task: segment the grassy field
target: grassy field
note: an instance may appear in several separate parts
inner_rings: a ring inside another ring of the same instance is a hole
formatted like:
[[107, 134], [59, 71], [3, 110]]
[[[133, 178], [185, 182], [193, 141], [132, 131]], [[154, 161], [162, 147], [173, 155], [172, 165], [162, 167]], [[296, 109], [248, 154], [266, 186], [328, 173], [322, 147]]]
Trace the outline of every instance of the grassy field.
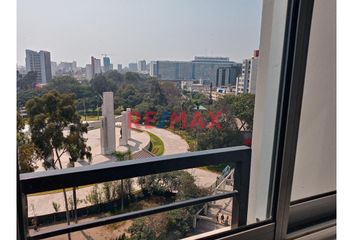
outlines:
[[159, 137], [152, 133], [148, 132], [147, 133], [149, 134], [150, 138], [151, 145], [149, 151], [153, 153], [154, 155], [159, 156], [163, 155], [164, 151], [164, 144], [162, 140]]
[[[97, 121], [97, 119], [98, 121], [97, 116], [89, 115], [91, 116], [86, 116], [86, 121]], [[85, 121], [85, 116], [81, 115], [81, 121]]]

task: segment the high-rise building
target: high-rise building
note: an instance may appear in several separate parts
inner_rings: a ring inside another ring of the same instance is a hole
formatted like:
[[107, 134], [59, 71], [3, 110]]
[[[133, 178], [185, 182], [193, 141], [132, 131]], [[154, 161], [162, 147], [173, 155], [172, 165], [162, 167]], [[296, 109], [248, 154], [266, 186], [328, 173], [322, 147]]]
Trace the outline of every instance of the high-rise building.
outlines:
[[258, 70], [259, 54], [259, 50], [254, 50], [254, 53], [252, 58], [251, 59], [251, 70], [250, 74], [249, 91], [250, 93], [254, 94], [256, 93], [256, 89], [257, 75]]
[[145, 60], [141, 60], [139, 61], [138, 62], [138, 72], [143, 73], [145, 73], [147, 69], [146, 66], [146, 62]]
[[249, 59], [244, 59], [242, 65], [242, 71], [241, 75], [238, 79], [237, 77], [236, 86], [236, 94], [249, 93], [255, 94], [256, 92], [257, 71], [258, 62], [259, 58], [259, 50], [254, 50], [253, 56]]
[[150, 76], [155, 77], [157, 76], [157, 65], [156, 61], [151, 61], [150, 63], [150, 67], [149, 72]]
[[191, 80], [192, 78], [193, 70], [192, 66], [192, 62], [180, 61], [156, 61], [156, 74], [159, 79], [164, 80], [174, 80], [172, 81], [179, 80]]
[[72, 61], [74, 62], [60, 62], [57, 68], [58, 75], [59, 74], [66, 74], [70, 73], [71, 74], [76, 71], [77, 67], [77, 65], [76, 61]]
[[136, 63], [129, 63], [128, 66], [130, 72], [138, 72], [138, 64]]
[[117, 70], [118, 72], [122, 72], [123, 69], [122, 64], [117, 64]]
[[214, 86], [216, 85], [217, 73], [217, 69], [223, 67], [231, 67], [235, 65], [236, 65], [236, 63], [229, 60], [229, 58], [225, 57], [198, 57], [196, 56], [192, 62], [193, 64], [193, 79], [196, 80], [201, 80], [204, 82], [210, 83], [211, 82]]
[[105, 72], [109, 72], [107, 71], [113, 70], [113, 66], [110, 62], [110, 58], [106, 56], [104, 57], [103, 58], [103, 71]]
[[86, 69], [86, 78], [87, 80], [91, 80], [93, 78], [92, 73], [92, 65], [90, 64], [86, 64], [85, 71]]
[[240, 75], [241, 71], [241, 67], [240, 65], [241, 64], [229, 67], [222, 67], [217, 69], [217, 77], [215, 87], [226, 87], [235, 86], [236, 82], [236, 78]]
[[101, 63], [100, 59], [96, 59], [95, 57], [91, 56], [91, 79], [88, 80], [91, 80], [96, 74], [100, 74], [102, 72], [101, 69]]
[[27, 49], [26, 52], [26, 72], [33, 71], [37, 73], [37, 77], [36, 79], [37, 83], [41, 83], [44, 84], [51, 80], [52, 76], [51, 67], [50, 52], [42, 50], [38, 52]]
[[[197, 80], [201, 82], [209, 84], [211, 81], [215, 87], [216, 83], [217, 77], [217, 70], [222, 67], [229, 68], [237, 65], [236, 63], [229, 60], [229, 58], [221, 57], [195, 57], [193, 61], [156, 61], [156, 76], [154, 70], [154, 65], [150, 66], [150, 75], [155, 76], [162, 80]], [[230, 81], [235, 84], [234, 80]]]
[[55, 76], [58, 68], [58, 66], [56, 62], [53, 61], [52, 60], [51, 65], [52, 76]]

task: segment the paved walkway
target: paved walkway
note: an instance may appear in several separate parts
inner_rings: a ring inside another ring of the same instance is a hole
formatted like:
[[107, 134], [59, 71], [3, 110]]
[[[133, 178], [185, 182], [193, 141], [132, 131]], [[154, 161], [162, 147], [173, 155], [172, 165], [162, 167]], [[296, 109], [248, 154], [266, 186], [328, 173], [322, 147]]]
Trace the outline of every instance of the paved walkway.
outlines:
[[[188, 152], [189, 146], [187, 142], [182, 138], [178, 135], [172, 132], [162, 128], [158, 128], [154, 127], [147, 128], [141, 127], [142, 130], [150, 132], [161, 138], [164, 143], [165, 150], [164, 155], [168, 155]], [[216, 173], [205, 170], [198, 168], [186, 170], [191, 173], [196, 179], [196, 184], [201, 187], [208, 187], [212, 185], [215, 181], [218, 175]]]
[[188, 152], [189, 146], [187, 142], [182, 138], [178, 135], [172, 132], [165, 129], [161, 128], [152, 127], [146, 128], [143, 126], [139, 129], [150, 132], [154, 134], [159, 137], [163, 141], [165, 150], [163, 155], [168, 155], [182, 153]]
[[[49, 214], [54, 212], [52, 201], [61, 204], [60, 212], [65, 209], [63, 194], [64, 193], [60, 192], [58, 193], [35, 196], [29, 196], [28, 199], [29, 216]], [[141, 127], [140, 129], [154, 134], [161, 138], [164, 143], [165, 150], [164, 155], [168, 155], [188, 152], [189, 147], [186, 141], [178, 135], [171, 132], [165, 129], [157, 128], [153, 127], [148, 129]], [[98, 164], [105, 163], [116, 160], [110, 156], [100, 155], [100, 129], [99, 129], [89, 131], [88, 136], [88, 145], [92, 147], [93, 159], [92, 164]], [[196, 184], [201, 187], [209, 187], [214, 183], [218, 174], [205, 170], [197, 168], [186, 170], [191, 173], [196, 179]], [[148, 134], [144, 132], [132, 131], [132, 138], [137, 140], [128, 141], [132, 148], [133, 152], [139, 151], [141, 148], [146, 146], [150, 139]], [[77, 199], [84, 200], [93, 187], [85, 187], [77, 190]], [[89, 205], [89, 203], [82, 202], [78, 204], [78, 208]], [[80, 162], [75, 164], [78, 167], [83, 165], [87, 165], [87, 163]], [[116, 139], [119, 140], [119, 128], [116, 131]], [[69, 199], [72, 195], [72, 191], [67, 193]]]
[[[61, 205], [60, 210], [61, 211], [65, 210], [65, 205], [64, 201], [63, 192], [49, 194], [33, 196], [28, 196], [28, 214], [30, 217], [36, 215], [43, 215], [53, 213], [54, 209], [52, 203], [55, 202]], [[96, 130], [91, 130], [84, 136], [88, 138], [87, 145], [91, 147], [92, 156], [93, 158], [91, 164], [101, 164], [111, 162], [116, 160], [113, 156], [109, 155], [102, 155], [100, 145], [100, 129], [94, 129]], [[139, 152], [143, 148], [149, 144], [150, 138], [148, 134], [144, 132], [132, 131], [132, 140], [129, 140], [128, 142], [133, 153]], [[84, 200], [89, 193], [92, 189], [92, 187], [85, 187], [79, 189], [76, 191], [77, 199]], [[63, 167], [66, 168], [68, 162], [68, 155], [63, 155], [62, 159]], [[78, 167], [88, 165], [88, 162], [84, 161], [79, 161], [75, 163], [75, 167]], [[116, 127], [116, 132], [117, 150], [119, 145], [120, 129]], [[78, 208], [90, 205], [89, 203], [81, 202], [78, 204]], [[45, 170], [40, 162], [36, 171], [43, 171]], [[68, 199], [72, 197], [72, 191], [67, 192]]]
[[[117, 160], [111, 155], [101, 155], [100, 138], [100, 129], [89, 130], [87, 134], [83, 136], [88, 139], [86, 145], [91, 147], [92, 159], [91, 164], [106, 163], [111, 162]], [[148, 134], [144, 132], [140, 132], [132, 130], [131, 133], [132, 139], [128, 141], [132, 153], [136, 153], [148, 145], [150, 141], [150, 138]], [[63, 168], [66, 168], [69, 161], [69, 154], [64, 154], [61, 158], [62, 160]], [[120, 128], [116, 128], [116, 148], [118, 152], [119, 150]], [[75, 167], [85, 166], [89, 164], [87, 161], [79, 161], [75, 163]], [[45, 171], [42, 165], [42, 162], [38, 162], [38, 169], [35, 171]]]

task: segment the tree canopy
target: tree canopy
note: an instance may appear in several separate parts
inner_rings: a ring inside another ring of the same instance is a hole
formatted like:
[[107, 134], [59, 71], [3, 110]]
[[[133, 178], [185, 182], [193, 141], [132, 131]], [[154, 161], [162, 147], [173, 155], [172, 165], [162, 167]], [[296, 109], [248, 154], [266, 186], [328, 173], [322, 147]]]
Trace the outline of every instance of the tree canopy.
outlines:
[[[74, 98], [72, 94], [61, 94], [55, 91], [51, 91], [40, 97], [36, 97], [28, 101], [26, 105], [32, 142], [36, 147], [37, 154], [43, 158], [41, 159], [48, 159], [55, 153], [57, 159], [51, 163], [51, 167], [56, 168], [55, 163], [58, 161], [62, 169], [60, 158], [66, 151], [70, 156], [70, 162], [74, 162], [81, 158], [91, 158], [90, 148], [86, 146], [86, 140], [82, 135], [87, 132], [87, 124], [81, 123], [80, 118], [76, 110], [76, 106]], [[63, 134], [65, 129], [68, 134]]]

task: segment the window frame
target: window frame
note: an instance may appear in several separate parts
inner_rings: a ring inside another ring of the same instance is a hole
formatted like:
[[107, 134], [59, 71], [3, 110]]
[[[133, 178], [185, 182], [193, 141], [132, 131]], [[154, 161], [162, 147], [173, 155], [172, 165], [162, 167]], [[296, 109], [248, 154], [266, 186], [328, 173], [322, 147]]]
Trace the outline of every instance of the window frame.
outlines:
[[[197, 239], [251, 239], [255, 240], [260, 239], [264, 240], [279, 239], [290, 239], [330, 227], [335, 225], [336, 213], [336, 191], [315, 196], [293, 202], [290, 201], [294, 171], [302, 101], [304, 86], [308, 49], [314, 3], [315, 0], [288, 0], [285, 29], [281, 71], [277, 110], [276, 125], [274, 137], [273, 158], [272, 163], [267, 215], [269, 219], [264, 221], [237, 228], [226, 230], [222, 232], [203, 237], [193, 236]], [[17, 189], [18, 193], [17, 202], [17, 239], [26, 239], [25, 233], [20, 229], [24, 229], [23, 212], [23, 201], [21, 187], [19, 183], [19, 172], [17, 172]], [[314, 206], [318, 206], [317, 210], [315, 214], [303, 214]], [[302, 231], [304, 227], [312, 227], [312, 231]], [[309, 223], [305, 226], [300, 224], [305, 222]]]

